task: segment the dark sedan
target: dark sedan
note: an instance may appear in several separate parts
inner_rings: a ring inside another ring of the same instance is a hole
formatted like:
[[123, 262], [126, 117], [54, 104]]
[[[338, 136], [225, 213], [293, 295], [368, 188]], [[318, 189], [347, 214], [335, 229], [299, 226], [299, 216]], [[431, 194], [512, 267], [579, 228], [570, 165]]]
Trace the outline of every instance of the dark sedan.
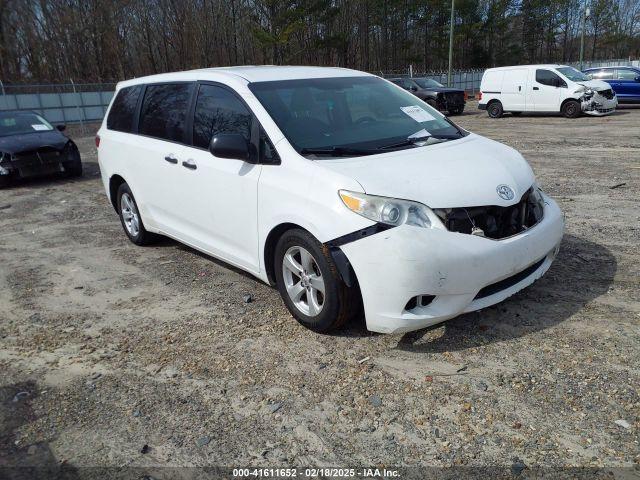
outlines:
[[463, 89], [448, 88], [434, 80], [426, 78], [395, 78], [389, 80], [409, 91], [435, 108], [441, 111], [447, 111], [450, 115], [461, 114], [464, 110], [466, 99], [466, 94]]
[[82, 165], [80, 155], [76, 144], [62, 133], [65, 128], [63, 124], [55, 128], [41, 116], [34, 112], [26, 111], [0, 111], [0, 187], [8, 185], [13, 179], [26, 178], [59, 173], [63, 173], [69, 176], [80, 176], [82, 172]]

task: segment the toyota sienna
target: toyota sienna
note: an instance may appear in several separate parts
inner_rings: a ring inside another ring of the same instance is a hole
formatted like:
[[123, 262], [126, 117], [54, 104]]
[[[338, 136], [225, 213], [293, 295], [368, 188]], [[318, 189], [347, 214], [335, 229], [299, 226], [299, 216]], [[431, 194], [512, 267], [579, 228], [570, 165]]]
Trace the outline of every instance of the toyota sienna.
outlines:
[[324, 333], [363, 311], [368, 330], [380, 332], [403, 332], [422, 328], [500, 302], [545, 274], [557, 253], [563, 233], [563, 217], [556, 203], [541, 190], [527, 161], [512, 148], [464, 130], [412, 94], [384, 79], [362, 72], [337, 68], [259, 66], [222, 68], [163, 74], [121, 82], [96, 138], [102, 178], [109, 199], [119, 215], [126, 236], [138, 246], [152, 242], [160, 233], [237, 267], [276, 287], [292, 315], [304, 326]]

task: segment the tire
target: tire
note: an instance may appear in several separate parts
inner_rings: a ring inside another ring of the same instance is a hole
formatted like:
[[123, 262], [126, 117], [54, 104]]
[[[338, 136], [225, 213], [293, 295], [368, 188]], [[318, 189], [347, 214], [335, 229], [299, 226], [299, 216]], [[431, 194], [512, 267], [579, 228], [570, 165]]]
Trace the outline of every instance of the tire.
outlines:
[[136, 201], [127, 183], [122, 183], [118, 189], [117, 193], [117, 197], [118, 212], [123, 229], [128, 238], [135, 244], [141, 246], [150, 244], [157, 240], [158, 236], [146, 230], [142, 221]]
[[4, 175], [0, 176], [0, 189], [3, 188], [9, 187], [11, 184], [11, 180], [10, 175]]
[[464, 109], [464, 107], [459, 107], [449, 110], [449, 114], [452, 115], [459, 115], [463, 113]]
[[562, 106], [561, 113], [567, 118], [576, 118], [580, 116], [581, 112], [581, 107], [579, 102], [575, 100], [567, 100]]
[[522, 112], [518, 111], [514, 112], [512, 112], [510, 113], [514, 116], [520, 116]]
[[503, 113], [503, 108], [501, 102], [497, 101], [495, 101], [490, 103], [487, 107], [487, 112], [490, 118], [498, 118], [502, 117]]
[[[360, 292], [357, 286], [349, 287], [343, 282], [329, 251], [305, 230], [293, 229], [284, 233], [276, 245], [274, 259], [274, 263], [277, 287], [283, 300], [293, 317], [306, 328], [316, 332], [322, 333], [339, 328], [358, 313], [361, 302]], [[324, 289], [324, 295], [320, 288], [320, 284]]]
[[71, 177], [78, 177], [82, 176], [83, 171], [82, 162], [78, 162], [73, 164], [67, 165], [65, 165], [65, 172], [66, 176]]
[[428, 99], [427, 98], [426, 103], [432, 107], [437, 110], [439, 110], [438, 106], [436, 101], [432, 99]]

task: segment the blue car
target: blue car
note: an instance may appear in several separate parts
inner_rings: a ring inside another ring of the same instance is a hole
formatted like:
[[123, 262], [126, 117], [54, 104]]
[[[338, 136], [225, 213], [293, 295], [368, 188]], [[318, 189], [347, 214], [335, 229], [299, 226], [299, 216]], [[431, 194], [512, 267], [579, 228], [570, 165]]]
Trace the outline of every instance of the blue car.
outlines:
[[614, 67], [602, 67], [585, 69], [584, 73], [588, 75], [593, 79], [602, 80], [610, 84], [617, 96], [619, 103], [640, 103], [640, 68], [627, 66], [616, 66]]

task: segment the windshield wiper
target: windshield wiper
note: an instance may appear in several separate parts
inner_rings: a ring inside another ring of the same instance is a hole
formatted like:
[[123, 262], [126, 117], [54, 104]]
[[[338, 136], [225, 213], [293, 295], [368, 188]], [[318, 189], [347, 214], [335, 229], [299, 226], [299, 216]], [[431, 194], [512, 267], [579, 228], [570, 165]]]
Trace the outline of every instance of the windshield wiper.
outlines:
[[411, 136], [404, 140], [400, 142], [395, 143], [378, 147], [378, 149], [383, 150], [398, 148], [404, 147], [413, 146], [421, 142], [425, 142], [431, 138], [438, 139], [448, 139], [450, 140], [459, 138], [463, 135], [461, 134], [432, 134], [425, 136], [415, 137]]
[[320, 155], [326, 155], [338, 157], [340, 156], [359, 155], [370, 155], [380, 153], [378, 150], [362, 149], [348, 147], [334, 146], [336, 147], [320, 148], [304, 148], [299, 152], [303, 155], [313, 154]]

